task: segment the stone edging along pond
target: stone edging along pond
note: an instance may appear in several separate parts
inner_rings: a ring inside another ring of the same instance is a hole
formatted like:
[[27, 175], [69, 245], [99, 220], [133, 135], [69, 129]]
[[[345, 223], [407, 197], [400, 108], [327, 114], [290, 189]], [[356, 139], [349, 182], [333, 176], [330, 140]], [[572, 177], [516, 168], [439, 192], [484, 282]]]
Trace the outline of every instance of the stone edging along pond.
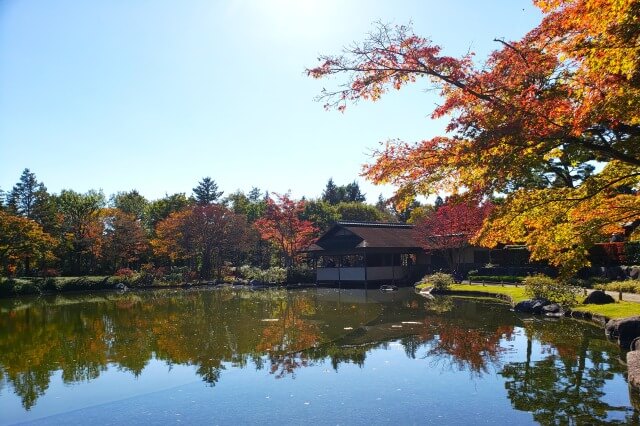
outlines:
[[[595, 322], [604, 328], [606, 336], [610, 339], [617, 339], [619, 345], [621, 349], [628, 351], [626, 355], [626, 361], [628, 373], [628, 382], [635, 392], [631, 392], [633, 403], [640, 392], [640, 316], [612, 320], [605, 316], [581, 311], [574, 311], [568, 310], [564, 312], [564, 317]], [[468, 291], [446, 290], [438, 292], [438, 294], [491, 297], [505, 301], [514, 306], [514, 302], [510, 296], [504, 294], [494, 293], [487, 291]]]

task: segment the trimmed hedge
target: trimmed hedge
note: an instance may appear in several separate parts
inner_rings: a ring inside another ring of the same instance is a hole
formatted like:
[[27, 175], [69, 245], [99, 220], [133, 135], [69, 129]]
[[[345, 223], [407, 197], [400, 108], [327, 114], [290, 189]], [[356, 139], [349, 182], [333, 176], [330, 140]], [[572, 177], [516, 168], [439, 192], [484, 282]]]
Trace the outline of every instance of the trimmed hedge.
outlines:
[[606, 291], [613, 291], [617, 292], [621, 291], [625, 293], [631, 293], [640, 294], [640, 281], [627, 280], [629, 281], [616, 281], [605, 284], [598, 284], [594, 285], [595, 289]]
[[509, 275], [475, 275], [469, 274], [468, 278], [470, 281], [483, 282], [498, 282], [521, 283], [524, 279], [524, 277], [513, 276]]
[[44, 278], [38, 277], [18, 278], [12, 279], [0, 278], [0, 297], [8, 297], [20, 295], [26, 295], [48, 293], [57, 293], [73, 291], [82, 291], [111, 290], [116, 289], [117, 284], [123, 283], [128, 287], [134, 288], [166, 286], [183, 284], [183, 280], [178, 283], [169, 282], [163, 279], [155, 279], [152, 275], [145, 273], [136, 273], [131, 276], [94, 276], [72, 277], [50, 277]]

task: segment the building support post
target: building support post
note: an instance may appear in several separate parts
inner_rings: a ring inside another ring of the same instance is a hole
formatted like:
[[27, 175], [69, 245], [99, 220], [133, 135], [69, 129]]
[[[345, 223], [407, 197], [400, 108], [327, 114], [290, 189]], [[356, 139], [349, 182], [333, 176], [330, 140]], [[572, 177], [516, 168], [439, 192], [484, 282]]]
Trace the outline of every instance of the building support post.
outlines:
[[392, 277], [392, 284], [395, 285], [395, 253], [392, 253], [391, 255], [391, 259]]
[[364, 261], [365, 287], [365, 291], [368, 287], [368, 273], [367, 275], [368, 267], [367, 262], [366, 249], [364, 249], [363, 252]]

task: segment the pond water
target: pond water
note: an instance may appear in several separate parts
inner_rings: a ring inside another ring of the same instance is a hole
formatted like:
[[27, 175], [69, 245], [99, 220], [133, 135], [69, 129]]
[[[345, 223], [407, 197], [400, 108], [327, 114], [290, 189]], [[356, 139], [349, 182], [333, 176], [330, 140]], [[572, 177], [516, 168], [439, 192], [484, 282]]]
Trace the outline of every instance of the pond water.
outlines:
[[0, 301], [0, 425], [27, 422], [38, 424], [249, 424], [501, 424], [637, 424], [639, 417], [632, 408], [619, 348], [606, 340], [600, 328], [572, 320], [547, 320], [517, 315], [505, 304], [493, 300], [441, 297], [425, 299], [406, 289], [386, 295], [379, 291], [325, 289], [252, 291], [228, 289], [192, 289], [54, 296], [30, 299]]

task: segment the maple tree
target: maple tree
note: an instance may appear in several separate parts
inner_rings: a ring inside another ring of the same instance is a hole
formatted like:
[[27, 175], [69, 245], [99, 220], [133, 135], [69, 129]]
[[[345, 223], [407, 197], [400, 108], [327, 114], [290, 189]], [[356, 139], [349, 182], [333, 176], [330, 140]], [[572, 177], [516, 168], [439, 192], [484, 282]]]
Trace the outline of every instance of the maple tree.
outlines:
[[263, 217], [256, 221], [254, 225], [260, 234], [261, 238], [272, 242], [280, 251], [284, 259], [285, 267], [289, 267], [295, 264], [301, 250], [305, 248], [311, 244], [317, 231], [311, 221], [300, 219], [304, 212], [305, 202], [292, 200], [288, 194], [282, 195], [275, 194], [276, 200], [269, 196]]
[[156, 237], [151, 242], [155, 254], [168, 257], [172, 260], [185, 259], [190, 261], [193, 265], [199, 265], [201, 279], [210, 279], [214, 268], [217, 272], [218, 278], [221, 278], [221, 269], [224, 261], [231, 260], [236, 253], [241, 250], [249, 238], [249, 229], [247, 225], [245, 216], [236, 214], [223, 205], [217, 204], [197, 205], [178, 212], [171, 213], [168, 218], [160, 222], [156, 229]]
[[416, 239], [426, 251], [441, 253], [446, 260], [451, 272], [455, 274], [463, 259], [464, 249], [469, 246], [469, 242], [480, 230], [484, 220], [489, 214], [493, 207], [491, 203], [478, 204], [478, 202], [451, 199], [434, 211], [419, 220], [414, 229]]
[[24, 217], [12, 215], [4, 211], [0, 210], [0, 272], [9, 275], [13, 275], [21, 269], [25, 269], [29, 268], [29, 258], [40, 262], [54, 259], [53, 251], [56, 245], [56, 240], [44, 231], [40, 225], [34, 221]]
[[[365, 167], [365, 175], [377, 183], [397, 184], [396, 203], [405, 205], [417, 194], [430, 194], [439, 191], [489, 196], [497, 192], [507, 194], [507, 199], [486, 224], [479, 243], [491, 245], [499, 241], [524, 241], [532, 250], [532, 259], [546, 259], [568, 273], [587, 263], [586, 249], [622, 222], [640, 217], [640, 210], [635, 192], [640, 174], [640, 93], [638, 3], [631, 0], [535, 0], [544, 13], [543, 22], [518, 41], [495, 40], [503, 47], [491, 54], [483, 66], [475, 66], [472, 53], [459, 58], [442, 55], [440, 47], [414, 34], [407, 25], [393, 28], [381, 24], [365, 41], [350, 48], [343, 55], [322, 57], [320, 66], [308, 70], [309, 75], [318, 78], [335, 74], [348, 74], [348, 81], [336, 91], [323, 91], [319, 98], [326, 100], [326, 106], [343, 110], [348, 102], [363, 99], [377, 100], [391, 88], [398, 89], [425, 76], [437, 85], [445, 101], [432, 112], [432, 118], [450, 116], [447, 134], [413, 144], [389, 140], [375, 155], [375, 162]], [[503, 218], [495, 227], [493, 218]], [[544, 241], [545, 247], [534, 246]]]
[[104, 246], [102, 257], [108, 261], [114, 271], [122, 267], [129, 267], [134, 263], [138, 262], [149, 248], [149, 243], [141, 223], [131, 214], [126, 213], [118, 209], [105, 209], [102, 215], [105, 229], [103, 234]]

